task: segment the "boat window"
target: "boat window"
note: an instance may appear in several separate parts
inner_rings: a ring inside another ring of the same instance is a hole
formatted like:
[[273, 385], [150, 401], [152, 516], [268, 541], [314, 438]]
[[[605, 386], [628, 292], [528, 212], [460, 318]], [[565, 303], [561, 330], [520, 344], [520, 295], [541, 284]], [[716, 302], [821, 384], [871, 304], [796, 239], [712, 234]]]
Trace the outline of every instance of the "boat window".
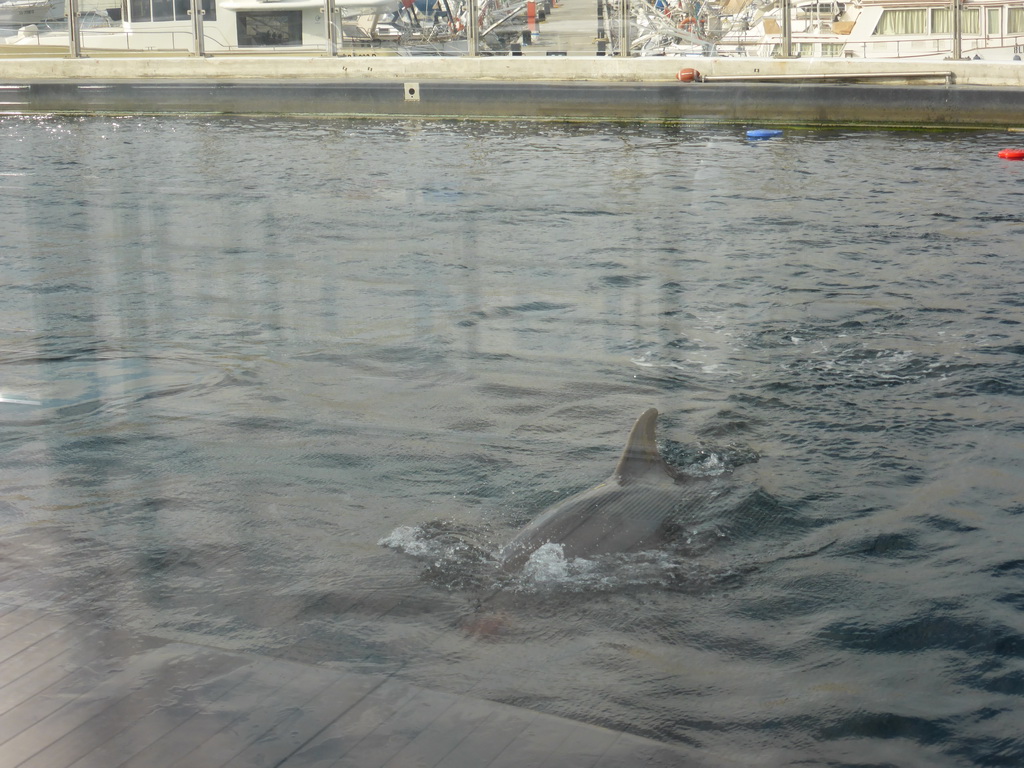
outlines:
[[[952, 14], [949, 8], [931, 9], [931, 34], [953, 34]], [[976, 8], [962, 9], [961, 16], [961, 34], [974, 35], [980, 34], [980, 9]]]
[[927, 13], [925, 9], [886, 9], [883, 13], [872, 35], [897, 35], [926, 34], [927, 30]]
[[152, 21], [174, 21], [174, 5], [173, 0], [151, 0], [152, 10]]
[[1024, 33], [1024, 7], [1012, 7], [1007, 9], [1007, 34], [1020, 34]]
[[998, 36], [1001, 32], [1001, 8], [989, 8], [985, 10], [987, 15], [986, 24], [986, 28], [988, 36]]
[[130, 18], [131, 22], [143, 21], [147, 21], [151, 20], [151, 12], [148, 0], [130, 0], [129, 6]]
[[952, 34], [952, 28], [951, 13], [949, 8], [939, 8], [935, 9], [931, 9], [931, 34]]
[[[190, 19], [191, 0], [129, 0], [130, 21], [135, 22], [176, 21], [185, 21]], [[204, 20], [211, 21], [216, 20], [216, 0], [202, 0], [201, 6], [205, 12]]]
[[131, 22], [167, 21], [174, 19], [173, 0], [131, 0]]
[[286, 46], [302, 44], [302, 10], [292, 11], [256, 12], [237, 12], [238, 46]]
[[838, 57], [842, 55], [844, 44], [842, 43], [822, 43], [822, 57]]
[[980, 8], [967, 8], [962, 10], [961, 15], [961, 30], [962, 34], [975, 35], [980, 35]]

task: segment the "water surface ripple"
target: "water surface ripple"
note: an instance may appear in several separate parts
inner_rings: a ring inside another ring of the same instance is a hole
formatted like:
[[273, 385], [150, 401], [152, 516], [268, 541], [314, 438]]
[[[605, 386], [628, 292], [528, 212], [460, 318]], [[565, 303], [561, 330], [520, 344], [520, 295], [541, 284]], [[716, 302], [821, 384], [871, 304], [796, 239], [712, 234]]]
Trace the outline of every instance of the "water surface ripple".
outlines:
[[[879, 766], [1024, 765], [1024, 261], [1024, 166], [997, 159], [1004, 135], [792, 131], [773, 141], [748, 143], [741, 130], [609, 125], [11, 116], [0, 118], [0, 546], [10, 599], [48, 600], [117, 627], [382, 674], [646, 735], [691, 749], [695, 764]], [[547, 504], [608, 476], [634, 417], [657, 406], [665, 452], [675, 464], [708, 477], [724, 491], [686, 520], [677, 548], [585, 563], [548, 562], [511, 581], [496, 574], [488, 555]]]

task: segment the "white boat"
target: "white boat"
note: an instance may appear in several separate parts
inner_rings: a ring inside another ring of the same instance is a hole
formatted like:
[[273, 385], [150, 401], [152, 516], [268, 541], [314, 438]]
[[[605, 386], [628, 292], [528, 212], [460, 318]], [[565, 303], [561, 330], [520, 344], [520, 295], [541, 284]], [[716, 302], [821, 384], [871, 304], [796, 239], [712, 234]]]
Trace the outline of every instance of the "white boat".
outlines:
[[[962, 0], [958, 39], [950, 0], [791, 0], [790, 6], [790, 56], [801, 57], [885, 59], [965, 59], [1010, 60], [1024, 58], [1024, 5], [1018, 0]], [[703, 43], [662, 37], [661, 45], [646, 43], [640, 55], [691, 55], [698, 53], [726, 56], [777, 57], [784, 55], [783, 3], [779, 0], [723, 0], [722, 5], [685, 0], [715, 23], [715, 34], [704, 34], [697, 28]], [[675, 0], [683, 8], [683, 0]]]
[[[452, 10], [439, 20], [437, 13], [427, 18], [401, 0], [332, 0], [335, 10], [333, 28], [325, 22], [325, 0], [201, 0], [203, 54], [283, 52], [336, 52], [351, 55], [373, 55], [431, 51], [440, 52], [447, 46], [465, 49], [465, 13], [457, 14], [454, 0], [445, 5]], [[191, 0], [122, 0], [120, 8], [101, 9], [81, 15], [79, 41], [81, 51], [108, 50], [197, 52], [196, 34], [191, 15]], [[62, 47], [71, 45], [67, 29], [57, 29], [28, 24], [0, 41], [0, 45]], [[484, 25], [495, 17], [503, 19], [518, 0], [481, 0], [481, 34], [491, 31]]]
[[16, 27], [26, 24], [32, 24], [62, 18], [65, 14], [65, 0], [0, 0], [0, 27]]
[[[307, 49], [325, 51], [328, 44], [328, 28], [324, 20], [324, 0], [201, 0], [203, 48], [210, 53]], [[189, 0], [123, 0], [120, 8], [101, 9], [81, 16], [80, 45], [82, 50], [195, 51], [195, 36]], [[385, 14], [389, 15], [400, 8], [399, 0], [344, 0], [337, 0], [336, 40], [362, 45], [376, 43], [376, 23]], [[45, 28], [29, 25], [1, 42], [7, 45], [68, 46], [68, 30]]]

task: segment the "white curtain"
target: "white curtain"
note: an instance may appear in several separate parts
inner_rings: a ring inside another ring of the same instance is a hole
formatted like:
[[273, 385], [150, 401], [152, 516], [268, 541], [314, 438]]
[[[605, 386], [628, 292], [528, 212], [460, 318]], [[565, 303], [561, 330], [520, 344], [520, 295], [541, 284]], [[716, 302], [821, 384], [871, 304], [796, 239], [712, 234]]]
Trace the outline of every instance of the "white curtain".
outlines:
[[1007, 25], [1007, 34], [1020, 34], [1024, 33], [1024, 7], [1014, 8], [1008, 8]]
[[980, 35], [980, 8], [971, 8], [969, 9], [963, 9], [961, 15], [961, 22], [962, 34], [967, 35]]
[[884, 11], [873, 33], [875, 35], [892, 35], [927, 34], [927, 11], [923, 9], [890, 9]]
[[952, 34], [952, 17], [950, 9], [946, 8], [944, 9], [931, 9], [931, 33], [935, 35]]

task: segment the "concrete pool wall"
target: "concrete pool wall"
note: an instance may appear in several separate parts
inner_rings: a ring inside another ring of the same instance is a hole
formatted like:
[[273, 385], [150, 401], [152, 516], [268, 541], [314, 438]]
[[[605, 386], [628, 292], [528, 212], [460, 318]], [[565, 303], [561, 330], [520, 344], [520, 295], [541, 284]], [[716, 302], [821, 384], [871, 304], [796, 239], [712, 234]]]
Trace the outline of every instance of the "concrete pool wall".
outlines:
[[[419, 57], [223, 56], [207, 58], [180, 56], [112, 56], [79, 58], [21, 53], [0, 58], [0, 111], [8, 113], [130, 113], [275, 114], [496, 119], [640, 120], [738, 124], [847, 125], [929, 128], [1012, 128], [1024, 126], [1024, 66], [1021, 62], [844, 60], [719, 58], [696, 59], [588, 57]], [[705, 82], [678, 82], [677, 73], [686, 67], [698, 68]]]

